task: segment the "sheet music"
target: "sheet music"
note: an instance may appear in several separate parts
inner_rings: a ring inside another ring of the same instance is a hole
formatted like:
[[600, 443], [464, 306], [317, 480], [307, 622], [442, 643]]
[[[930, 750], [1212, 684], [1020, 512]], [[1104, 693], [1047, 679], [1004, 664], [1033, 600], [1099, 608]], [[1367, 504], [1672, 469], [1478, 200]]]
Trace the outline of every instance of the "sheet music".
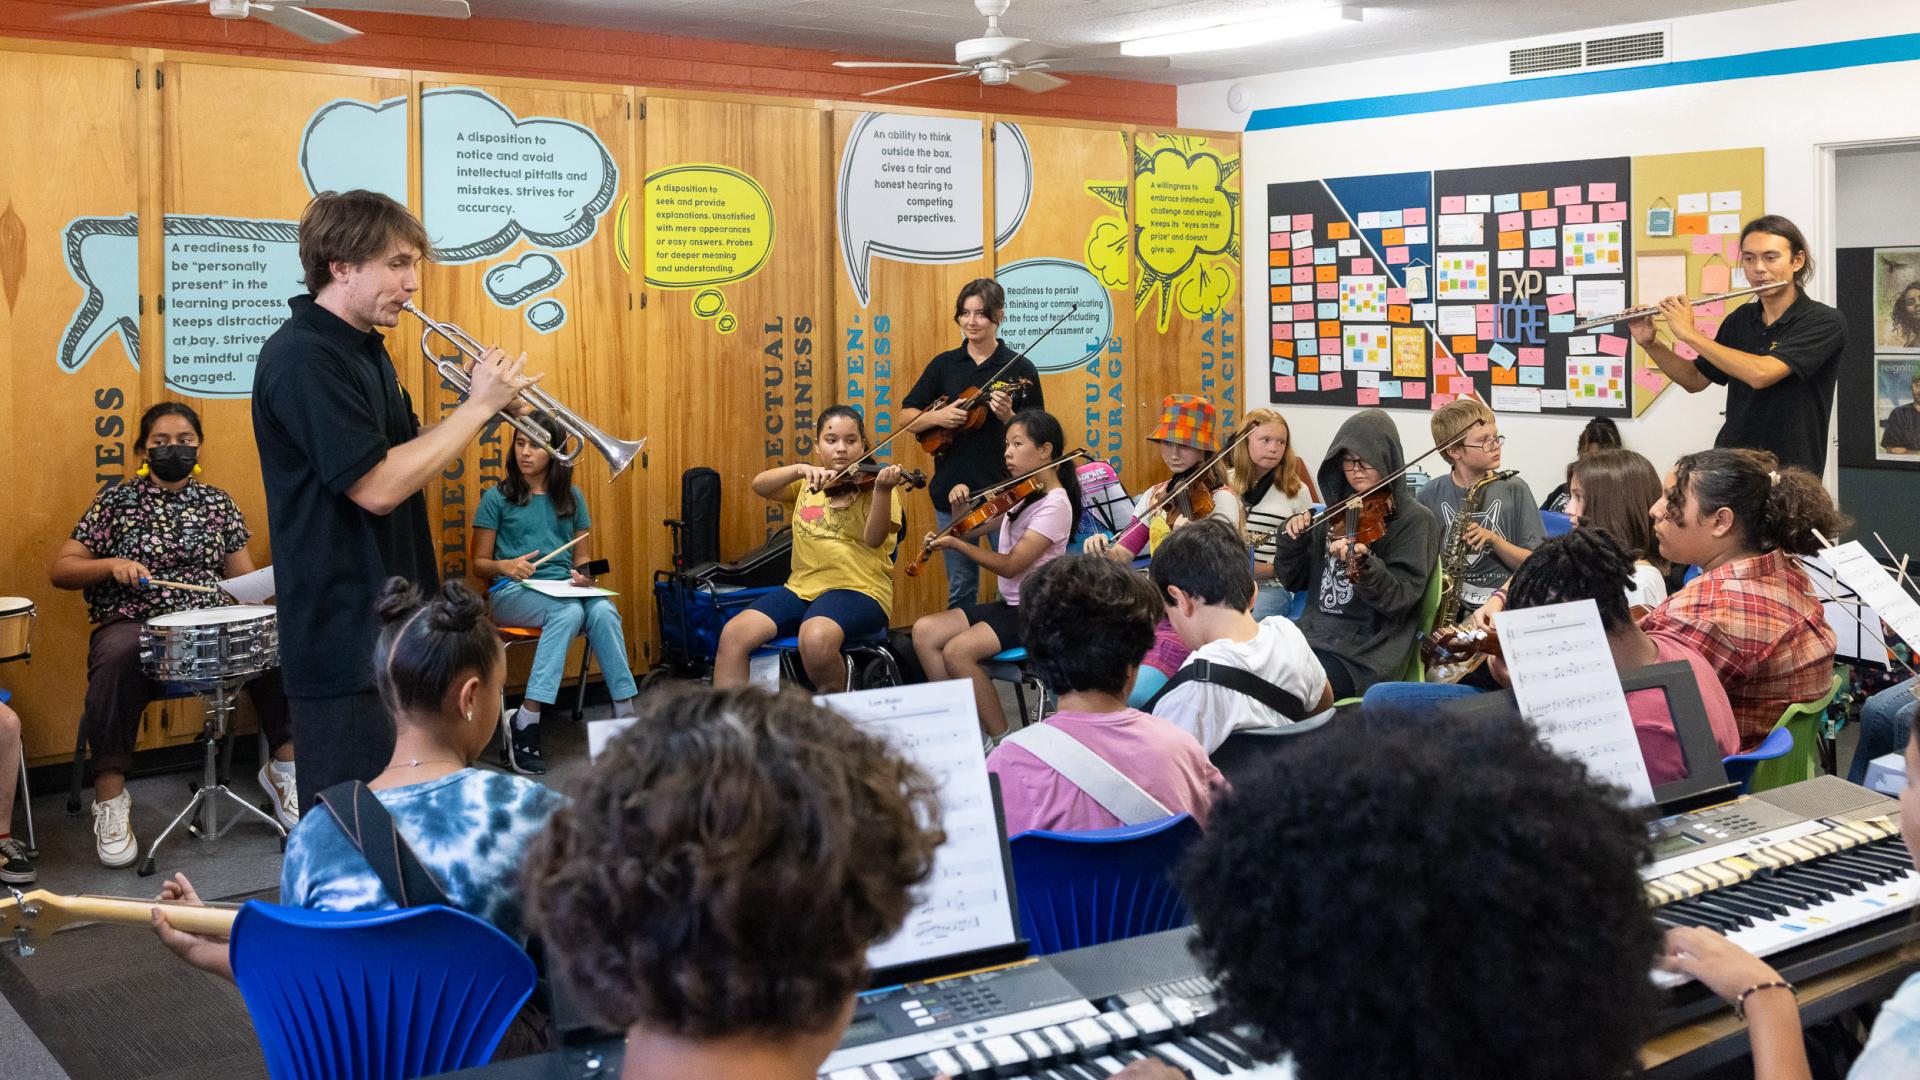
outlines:
[[1836, 636], [1836, 656], [1884, 666], [1887, 662], [1886, 645], [1880, 619], [1858, 592], [1842, 580], [1829, 563], [1819, 556], [1799, 556], [1800, 565], [1814, 587], [1813, 594], [1823, 600], [1823, 615]]
[[1630, 806], [1653, 803], [1652, 786], [1595, 601], [1583, 601], [1499, 612], [1494, 619], [1519, 709], [1557, 753], [1584, 762], [1597, 777], [1628, 790]]
[[517, 583], [548, 596], [559, 599], [605, 597], [618, 596], [617, 592], [594, 586], [577, 586], [568, 581], [563, 581], [530, 578]]
[[229, 594], [238, 604], [262, 604], [275, 595], [274, 571], [271, 565], [249, 573], [222, 581], [219, 587]]
[[[1856, 540], [1826, 550], [1820, 554], [1839, 578], [1868, 605], [1870, 611], [1860, 613], [1870, 623], [1875, 614], [1912, 647], [1920, 649], [1920, 603]], [[1879, 656], [1870, 659], [1884, 663], [1885, 655], [1883, 651]]]
[[936, 854], [933, 871], [900, 932], [869, 950], [869, 965], [878, 969], [1012, 943], [1016, 938], [999, 826], [993, 804], [970, 680], [951, 681], [828, 695], [815, 700], [885, 739], [928, 772], [938, 785], [947, 840]]

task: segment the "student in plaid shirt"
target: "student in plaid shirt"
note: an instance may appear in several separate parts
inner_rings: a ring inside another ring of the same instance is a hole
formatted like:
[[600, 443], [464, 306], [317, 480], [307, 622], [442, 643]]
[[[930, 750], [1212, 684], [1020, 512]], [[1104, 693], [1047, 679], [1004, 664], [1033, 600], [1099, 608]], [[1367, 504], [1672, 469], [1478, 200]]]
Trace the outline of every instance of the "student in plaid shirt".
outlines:
[[1836, 640], [1808, 578], [1792, 556], [1816, 553], [1822, 546], [1815, 531], [1832, 538], [1847, 523], [1815, 476], [1799, 468], [1779, 468], [1773, 455], [1764, 451], [1718, 448], [1682, 457], [1668, 477], [1665, 496], [1651, 508], [1661, 555], [1677, 565], [1697, 564], [1704, 572], [1645, 618], [1641, 628], [1657, 638], [1666, 635], [1696, 649], [1712, 666], [1727, 689], [1745, 751], [1761, 743], [1790, 704], [1822, 698], [1831, 683]]

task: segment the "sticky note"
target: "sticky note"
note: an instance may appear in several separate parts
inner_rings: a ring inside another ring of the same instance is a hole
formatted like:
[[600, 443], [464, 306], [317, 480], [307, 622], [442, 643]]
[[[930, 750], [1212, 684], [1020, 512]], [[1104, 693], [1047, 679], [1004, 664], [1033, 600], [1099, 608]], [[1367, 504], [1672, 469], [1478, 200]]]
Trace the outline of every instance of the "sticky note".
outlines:
[[1380, 383], [1377, 389], [1379, 397], [1388, 398], [1400, 398], [1402, 394], [1402, 384], [1395, 380], [1388, 380]]
[[1581, 203], [1565, 207], [1563, 213], [1563, 223], [1568, 224], [1588, 224], [1593, 222], [1594, 218], [1595, 208], [1592, 204]]
[[1407, 324], [1412, 322], [1410, 305], [1390, 303], [1387, 307], [1387, 318], [1390, 323], [1401, 324]]
[[1741, 256], [1741, 238], [1737, 235], [1723, 237], [1725, 246], [1724, 257], [1730, 263], [1739, 263]]
[[1337, 339], [1341, 331], [1340, 323], [1335, 320], [1323, 320], [1318, 323], [1318, 336], [1323, 340], [1323, 344], [1326, 339]]
[[1697, 320], [1720, 320], [1725, 314], [1725, 300], [1714, 300], [1697, 304], [1694, 308]]
[[1425, 383], [1416, 381], [1409, 381], [1402, 384], [1402, 393], [1404, 398], [1416, 400], [1426, 397], [1427, 387]]
[[1707, 212], [1709, 208], [1709, 196], [1705, 191], [1695, 193], [1684, 193], [1677, 196], [1676, 204], [1679, 214], [1702, 214]]
[[1336, 242], [1336, 249], [1339, 257], [1355, 257], [1361, 254], [1361, 242], [1357, 239], [1346, 239]]
[[1518, 371], [1518, 384], [1525, 386], [1543, 386], [1545, 381], [1545, 372], [1543, 367], [1521, 367]]
[[1433, 360], [1433, 374], [1438, 377], [1450, 376], [1458, 373], [1458, 368], [1459, 361], [1452, 357], [1440, 356]]
[[1380, 227], [1384, 229], [1397, 229], [1402, 227], [1401, 211], [1397, 210], [1380, 212]]
[[1692, 254], [1713, 256], [1721, 254], [1722, 244], [1720, 236], [1706, 234], [1692, 235], [1691, 244]]
[[1312, 230], [1314, 223], [1314, 218], [1312, 214], [1296, 214], [1292, 216], [1292, 229], [1297, 231], [1302, 230]]
[[1449, 342], [1450, 349], [1456, 354], [1463, 354], [1471, 352], [1478, 348], [1478, 339], [1473, 336], [1462, 335], [1452, 337]]
[[1275, 356], [1271, 361], [1272, 373], [1276, 375], [1295, 375], [1295, 363], [1292, 358]]
[[1546, 208], [1548, 204], [1548, 191], [1521, 192], [1519, 205], [1522, 210], [1532, 210]]
[[1388, 265], [1404, 265], [1409, 262], [1409, 250], [1405, 247], [1390, 247], [1385, 250], [1385, 260]]
[[1513, 367], [1518, 357], [1506, 344], [1496, 343], [1488, 352], [1488, 359], [1501, 367]]
[[1545, 278], [1546, 293], [1550, 294], [1571, 293], [1573, 289], [1573, 279], [1571, 275], [1550, 275]]
[[1726, 235], [1738, 234], [1741, 229], [1740, 215], [1736, 213], [1710, 214], [1708, 221], [1708, 231], [1713, 234]]
[[1479, 339], [1486, 340], [1490, 340], [1495, 337], [1496, 329], [1496, 324], [1492, 322], [1482, 322], [1477, 325], [1477, 335]]
[[1603, 203], [1598, 210], [1598, 218], [1600, 222], [1608, 222], [1625, 221], [1627, 213], [1626, 203], [1622, 202]]
[[1339, 303], [1332, 301], [1328, 301], [1317, 304], [1317, 318], [1324, 320], [1339, 319]]
[[1509, 250], [1523, 248], [1525, 241], [1524, 233], [1519, 231], [1503, 232], [1498, 234], [1498, 248], [1502, 250]]
[[1498, 229], [1502, 232], [1523, 230], [1526, 226], [1525, 221], [1526, 215], [1520, 212], [1502, 213], [1498, 219]]
[[1337, 246], [1315, 248], [1313, 254], [1313, 262], [1320, 266], [1330, 266], [1336, 262], [1337, 256]]
[[1534, 210], [1530, 216], [1530, 223], [1532, 227], [1553, 227], [1559, 225], [1559, 211], [1553, 207]]
[[1600, 335], [1599, 340], [1599, 349], [1601, 354], [1612, 356], [1626, 356], [1628, 351], [1628, 339], [1618, 335]]
[[1451, 403], [1455, 399], [1455, 395], [1438, 391], [1436, 390], [1430, 401], [1430, 407], [1436, 411]]
[[1490, 373], [1490, 382], [1494, 385], [1517, 385], [1518, 381], [1516, 369], [1495, 367]]
[[1343, 221], [1329, 223], [1326, 228], [1327, 238], [1334, 240], [1343, 240], [1351, 237], [1351, 228], [1350, 223]]
[[1636, 368], [1633, 377], [1635, 384], [1649, 391], [1658, 392], [1664, 389], [1667, 381], [1665, 376], [1657, 370], [1649, 368]]
[[1401, 246], [1405, 244], [1405, 229], [1397, 227], [1382, 230], [1380, 242], [1384, 246]]
[[1556, 187], [1553, 193], [1553, 201], [1555, 206], [1562, 206], [1581, 202], [1582, 190], [1579, 185]]
[[1498, 269], [1515, 269], [1521, 267], [1527, 253], [1522, 249], [1495, 251]]
[[1406, 289], [1391, 287], [1387, 290], [1386, 302], [1390, 305], [1406, 305], [1409, 301]]
[[1321, 377], [1317, 375], [1302, 375], [1297, 377], [1300, 391], [1316, 392], [1320, 390]]
[[1468, 396], [1473, 394], [1475, 390], [1474, 380], [1468, 376], [1455, 376], [1448, 379], [1449, 392], [1457, 396]]
[[1320, 382], [1322, 391], [1331, 391], [1340, 389], [1343, 384], [1343, 375], [1338, 372], [1332, 372], [1321, 375]]
[[1280, 322], [1272, 325], [1273, 348], [1277, 351], [1284, 345], [1287, 350], [1286, 355], [1291, 355], [1293, 331], [1293, 325], [1289, 322]]
[[1731, 269], [1725, 265], [1713, 264], [1702, 268], [1700, 280], [1702, 293], [1710, 295], [1730, 291]]
[[1422, 226], [1427, 224], [1427, 208], [1423, 206], [1404, 209], [1402, 213], [1403, 226]]
[[1500, 212], [1510, 212], [1520, 210], [1520, 197], [1516, 192], [1494, 196], [1493, 203], [1494, 210]]
[[1274, 250], [1269, 252], [1269, 266], [1275, 268], [1287, 268], [1291, 265], [1290, 252], [1285, 250]]
[[[1336, 336], [1324, 337], [1319, 339], [1320, 345], [1319, 351], [1321, 356], [1330, 358], [1331, 362], [1336, 363], [1340, 352], [1340, 339]], [[1334, 323], [1335, 333], [1337, 334], [1338, 323]]]
[[1571, 293], [1548, 294], [1545, 304], [1546, 310], [1551, 314], [1562, 314], [1574, 311], [1575, 307], [1575, 298]]
[[1273, 391], [1274, 395], [1291, 394], [1296, 392], [1296, 378], [1292, 376], [1276, 376], [1273, 380]]
[[1561, 334], [1572, 333], [1576, 320], [1574, 314], [1552, 314], [1548, 316], [1548, 332]]
[[1675, 221], [1675, 232], [1680, 235], [1697, 235], [1706, 234], [1708, 230], [1708, 214], [1680, 214]]
[[1544, 365], [1545, 359], [1545, 349], [1541, 347], [1521, 347], [1518, 352], [1520, 366], [1540, 367]]
[[1559, 242], [1558, 229], [1549, 227], [1529, 230], [1528, 246], [1535, 248], [1556, 246]]
[[1492, 303], [1477, 303], [1473, 305], [1474, 317], [1477, 323], [1490, 323], [1496, 318], [1496, 305]]
[[1423, 244], [1429, 242], [1429, 230], [1424, 226], [1410, 227], [1403, 230], [1405, 243], [1410, 245]]
[[1677, 356], [1684, 360], [1692, 360], [1697, 359], [1699, 355], [1697, 351], [1690, 346], [1683, 342], [1678, 342], [1673, 345], [1673, 350]]
[[1315, 280], [1321, 282], [1337, 281], [1338, 274], [1337, 267], [1329, 262], [1329, 264], [1317, 265], [1313, 268]]
[[1548, 269], [1556, 268], [1559, 264], [1559, 255], [1558, 248], [1533, 248], [1528, 253], [1528, 265], [1533, 268]]
[[1289, 247], [1289, 239], [1286, 233], [1276, 233], [1270, 235], [1270, 250], [1283, 250]]
[[1378, 229], [1380, 225], [1380, 214], [1376, 211], [1359, 213], [1355, 221], [1356, 226], [1362, 230], [1371, 229]]
[[1291, 236], [1291, 246], [1298, 248], [1311, 246], [1313, 239], [1312, 232], [1309, 230], [1294, 232]]
[[1322, 282], [1315, 285], [1316, 299], [1321, 300], [1337, 300], [1339, 286], [1337, 282]]
[[1440, 200], [1440, 214], [1456, 214], [1465, 212], [1465, 201], [1464, 196], [1443, 196]]
[[1379, 404], [1380, 393], [1377, 388], [1363, 388], [1356, 388], [1356, 404], [1363, 406], [1370, 406]]
[[1318, 347], [1318, 339], [1310, 337], [1301, 337], [1296, 339], [1296, 348], [1301, 358], [1302, 371], [1316, 371], [1318, 366], [1308, 368], [1309, 361], [1317, 363], [1311, 359], [1317, 357]]
[[1358, 275], [1371, 275], [1373, 271], [1373, 260], [1369, 258], [1355, 258], [1351, 264], [1351, 273]]
[[[1298, 321], [1312, 320], [1314, 316], [1314, 306], [1310, 303], [1293, 304], [1292, 314], [1293, 318]], [[1311, 336], [1311, 326], [1309, 323], [1309, 331], [1307, 336]]]
[[1596, 183], [1587, 184], [1587, 201], [1595, 203], [1612, 202], [1616, 196], [1616, 184], [1612, 182]]
[[1489, 368], [1489, 360], [1487, 354], [1472, 353], [1464, 355], [1461, 359], [1461, 368], [1470, 373], [1475, 372], [1486, 372]]

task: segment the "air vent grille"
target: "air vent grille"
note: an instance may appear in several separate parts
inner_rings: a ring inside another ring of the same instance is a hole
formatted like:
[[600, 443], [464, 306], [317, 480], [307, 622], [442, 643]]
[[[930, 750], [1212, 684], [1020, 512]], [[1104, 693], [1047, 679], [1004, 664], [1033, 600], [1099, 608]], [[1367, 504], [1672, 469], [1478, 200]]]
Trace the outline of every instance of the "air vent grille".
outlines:
[[1656, 24], [1613, 34], [1572, 40], [1539, 40], [1510, 46], [1507, 51], [1507, 78], [1518, 79], [1557, 75], [1604, 68], [1617, 68], [1670, 62], [1669, 47], [1670, 25]]
[[1525, 75], [1560, 70], [1578, 69], [1583, 64], [1583, 43], [1576, 41], [1550, 45], [1514, 49], [1509, 54], [1509, 75]]
[[1592, 39], [1585, 43], [1585, 63], [1587, 67], [1608, 66], [1626, 63], [1639, 63], [1664, 59], [1666, 55], [1666, 36], [1664, 31], [1653, 31], [1613, 37]]

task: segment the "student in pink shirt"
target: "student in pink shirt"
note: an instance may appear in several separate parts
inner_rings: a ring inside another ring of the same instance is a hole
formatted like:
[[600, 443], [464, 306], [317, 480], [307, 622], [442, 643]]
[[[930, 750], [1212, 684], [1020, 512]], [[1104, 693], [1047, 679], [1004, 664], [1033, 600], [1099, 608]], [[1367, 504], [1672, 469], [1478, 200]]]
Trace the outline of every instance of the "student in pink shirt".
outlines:
[[1064, 733], [1170, 815], [1185, 812], [1204, 824], [1215, 789], [1225, 784], [1197, 740], [1174, 725], [1126, 705], [1127, 696], [1164, 608], [1146, 578], [1106, 558], [1067, 554], [1027, 577], [1022, 592], [1029, 660], [1059, 698], [1060, 709], [1039, 726], [1014, 733], [988, 756], [988, 769], [1000, 778], [1009, 835], [1031, 830], [1084, 831], [1130, 824], [1022, 743], [1042, 744], [1053, 732]]
[[[1507, 585], [1509, 610], [1588, 599], [1596, 601], [1615, 665], [1623, 673], [1656, 663], [1684, 660], [1692, 667], [1713, 734], [1723, 756], [1739, 751], [1739, 729], [1726, 691], [1707, 660], [1679, 638], [1643, 632], [1630, 617], [1625, 594], [1634, 577], [1633, 557], [1603, 528], [1580, 528], [1539, 544]], [[1657, 785], [1686, 777], [1689, 770], [1664, 695], [1655, 688], [1627, 694], [1627, 703], [1651, 782]], [[1496, 675], [1503, 684], [1508, 680], [1496, 663]]]

